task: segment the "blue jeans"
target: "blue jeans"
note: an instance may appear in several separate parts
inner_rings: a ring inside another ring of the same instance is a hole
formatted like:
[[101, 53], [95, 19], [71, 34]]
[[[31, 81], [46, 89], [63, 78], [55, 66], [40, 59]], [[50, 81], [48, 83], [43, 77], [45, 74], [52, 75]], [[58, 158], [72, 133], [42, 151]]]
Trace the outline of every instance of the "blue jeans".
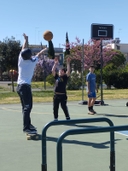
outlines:
[[29, 129], [31, 122], [30, 113], [32, 108], [33, 102], [32, 97], [31, 86], [28, 84], [20, 84], [22, 85], [18, 85], [17, 88], [17, 92], [20, 98], [22, 107], [23, 119], [23, 131], [26, 131], [24, 130]]

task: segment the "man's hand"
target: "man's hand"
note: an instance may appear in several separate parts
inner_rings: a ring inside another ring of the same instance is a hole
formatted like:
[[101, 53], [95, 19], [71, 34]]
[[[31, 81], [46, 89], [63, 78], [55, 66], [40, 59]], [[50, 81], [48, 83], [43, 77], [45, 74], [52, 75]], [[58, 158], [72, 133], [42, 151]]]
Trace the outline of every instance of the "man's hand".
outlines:
[[28, 36], [24, 33], [23, 32], [24, 39], [27, 40], [28, 40]]
[[59, 57], [55, 57], [54, 60], [54, 64], [57, 65], [59, 63], [58, 58]]
[[41, 51], [37, 53], [37, 56], [40, 57], [48, 48], [47, 47], [41, 50]]
[[23, 32], [24, 42], [22, 48], [22, 50], [26, 48], [28, 48], [28, 36], [24, 33]]

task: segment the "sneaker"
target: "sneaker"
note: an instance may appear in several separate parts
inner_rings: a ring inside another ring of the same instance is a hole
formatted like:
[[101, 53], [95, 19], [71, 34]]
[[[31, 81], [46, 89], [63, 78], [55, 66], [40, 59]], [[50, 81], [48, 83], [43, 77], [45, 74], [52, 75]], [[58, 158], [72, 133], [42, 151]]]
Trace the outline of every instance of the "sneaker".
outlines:
[[56, 119], [55, 117], [54, 121], [58, 121], [57, 117]]
[[92, 115], [96, 114], [91, 110], [90, 111], [89, 109], [88, 114]]
[[92, 109], [91, 111], [95, 114], [96, 114], [96, 111]]
[[31, 124], [30, 124], [29, 128], [31, 129], [29, 130], [37, 130], [37, 128]]
[[23, 133], [30, 134], [36, 134], [38, 132], [35, 130], [27, 129], [23, 131], [25, 132]]
[[66, 120], [70, 120], [70, 117], [66, 117]]

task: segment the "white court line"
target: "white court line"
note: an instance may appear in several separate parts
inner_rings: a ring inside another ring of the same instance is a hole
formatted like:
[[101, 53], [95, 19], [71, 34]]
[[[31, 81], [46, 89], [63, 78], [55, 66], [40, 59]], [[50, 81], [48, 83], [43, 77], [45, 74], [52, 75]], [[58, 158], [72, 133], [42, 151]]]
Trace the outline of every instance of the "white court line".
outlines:
[[116, 131], [115, 133], [126, 136], [128, 136], [128, 131]]

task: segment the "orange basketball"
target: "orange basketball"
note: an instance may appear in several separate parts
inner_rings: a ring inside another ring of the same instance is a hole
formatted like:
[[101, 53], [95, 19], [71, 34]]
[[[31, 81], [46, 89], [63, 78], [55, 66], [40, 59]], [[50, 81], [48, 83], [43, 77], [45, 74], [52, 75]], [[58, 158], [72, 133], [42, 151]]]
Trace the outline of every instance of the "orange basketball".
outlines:
[[53, 36], [53, 33], [50, 31], [48, 30], [44, 32], [43, 37], [46, 41], [48, 41], [52, 40]]

